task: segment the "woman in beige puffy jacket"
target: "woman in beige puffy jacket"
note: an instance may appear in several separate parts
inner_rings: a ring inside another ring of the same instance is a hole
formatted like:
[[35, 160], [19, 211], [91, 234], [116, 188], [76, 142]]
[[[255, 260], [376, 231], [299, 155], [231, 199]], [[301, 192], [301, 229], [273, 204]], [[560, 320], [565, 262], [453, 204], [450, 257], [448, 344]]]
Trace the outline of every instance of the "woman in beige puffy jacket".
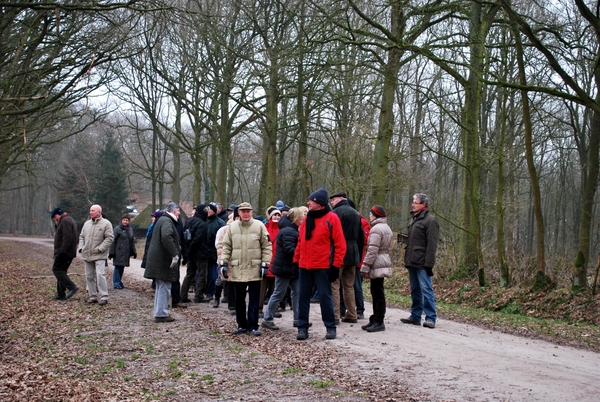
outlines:
[[377, 332], [385, 330], [384, 320], [386, 311], [386, 304], [384, 288], [384, 278], [392, 276], [392, 266], [391, 259], [389, 254], [392, 240], [392, 231], [387, 223], [386, 212], [383, 206], [375, 205], [371, 209], [369, 215], [371, 226], [366, 254], [361, 268], [361, 272], [363, 279], [370, 279], [370, 289], [372, 297], [373, 313], [369, 320], [369, 324], [362, 326], [362, 329], [368, 332]]

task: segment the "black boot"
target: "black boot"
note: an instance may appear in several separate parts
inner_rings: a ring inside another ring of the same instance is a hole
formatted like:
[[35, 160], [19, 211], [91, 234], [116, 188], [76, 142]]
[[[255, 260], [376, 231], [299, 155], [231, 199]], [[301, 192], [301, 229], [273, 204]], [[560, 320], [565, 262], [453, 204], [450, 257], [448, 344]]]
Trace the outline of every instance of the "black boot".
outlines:
[[369, 319], [369, 323], [365, 325], [361, 326], [361, 329], [366, 330], [370, 327], [374, 325], [373, 316], [370, 316]]
[[385, 326], [383, 322], [375, 322], [374, 324], [366, 329], [367, 332], [378, 332], [385, 331]]

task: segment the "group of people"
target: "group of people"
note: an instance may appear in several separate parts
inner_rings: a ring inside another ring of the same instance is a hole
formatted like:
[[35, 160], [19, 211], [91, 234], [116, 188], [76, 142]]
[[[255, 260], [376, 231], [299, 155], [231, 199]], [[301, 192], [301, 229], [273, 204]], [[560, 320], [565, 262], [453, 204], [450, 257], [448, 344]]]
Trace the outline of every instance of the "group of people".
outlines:
[[[344, 192], [337, 192], [330, 196], [325, 188], [320, 188], [308, 197], [307, 206], [291, 208], [280, 201], [267, 209], [264, 221], [254, 217], [252, 204], [246, 202], [224, 209], [219, 203], [199, 204], [193, 209], [193, 216], [182, 226], [179, 205], [170, 201], [163, 210], [152, 213], [153, 221], [148, 230], [142, 265], [145, 269], [144, 277], [152, 279], [155, 290], [154, 319], [156, 323], [175, 321], [169, 313], [169, 298], [173, 307], [187, 307], [189, 288], [194, 285], [194, 303], [204, 303], [214, 299], [213, 306], [218, 308], [223, 291], [229, 308], [235, 316], [237, 327], [232, 333], [260, 336], [259, 317], [263, 317], [261, 327], [273, 330], [279, 329], [273, 318], [279, 316], [278, 310], [289, 296], [294, 316], [293, 326], [298, 328], [297, 340], [309, 339], [309, 317], [311, 301], [318, 297], [326, 339], [336, 339], [339, 322], [356, 323], [363, 318], [362, 281], [369, 280], [374, 312], [361, 328], [368, 332], [385, 331], [386, 300], [383, 280], [392, 275], [391, 249], [393, 232], [387, 223], [387, 212], [382, 205], [374, 205], [369, 212], [369, 220], [364, 219]], [[113, 230], [109, 221], [103, 218], [100, 206], [94, 204], [90, 209], [90, 219], [85, 224], [76, 244], [76, 226], [72, 218], [58, 207], [51, 214], [56, 223], [54, 273], [57, 279], [57, 299], [69, 299], [79, 290], [65, 273], [78, 248], [84, 262], [90, 303], [107, 304], [108, 294], [104, 270], [107, 255], [114, 260], [113, 286], [122, 289], [123, 266], [129, 266], [129, 257], [137, 258], [128, 216], [123, 216], [120, 225]], [[437, 317], [432, 282], [439, 229], [438, 221], [429, 212], [429, 198], [419, 192], [413, 198], [404, 262], [409, 273], [412, 302], [411, 315], [401, 322], [420, 326], [425, 312], [424, 327], [435, 328]], [[179, 287], [180, 264], [187, 266], [183, 284]], [[263, 313], [263, 300], [268, 300]]]

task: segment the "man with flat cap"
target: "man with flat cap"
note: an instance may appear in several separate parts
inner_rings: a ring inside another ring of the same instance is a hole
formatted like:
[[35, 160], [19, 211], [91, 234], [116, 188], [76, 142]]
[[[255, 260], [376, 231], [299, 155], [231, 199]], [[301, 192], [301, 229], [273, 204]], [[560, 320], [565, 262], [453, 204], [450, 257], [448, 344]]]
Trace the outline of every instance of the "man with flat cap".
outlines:
[[343, 264], [346, 251], [346, 244], [343, 231], [339, 217], [332, 212], [328, 204], [328, 193], [326, 189], [322, 188], [310, 194], [307, 204], [309, 210], [306, 218], [299, 229], [299, 237], [293, 260], [299, 266], [299, 281], [298, 332], [296, 340], [306, 340], [309, 336], [308, 332], [309, 324], [310, 302], [313, 284], [316, 284], [323, 322], [326, 328], [326, 339], [336, 339], [336, 327], [331, 283], [338, 279], [340, 268]]
[[51, 212], [51, 217], [55, 223], [56, 230], [54, 238], [54, 261], [52, 270], [57, 280], [57, 292], [53, 299], [60, 300], [66, 300], [72, 297], [78, 290], [78, 288], [68, 275], [67, 272], [72, 260], [76, 256], [78, 243], [77, 226], [73, 218], [60, 208], [56, 208]]
[[332, 288], [336, 320], [340, 318], [340, 288], [341, 286], [346, 312], [345, 316], [341, 318], [341, 322], [357, 323], [357, 314], [354, 287], [356, 269], [360, 264], [362, 257], [362, 253], [364, 246], [364, 231], [362, 226], [360, 214], [350, 205], [345, 192], [338, 192], [329, 197], [333, 207], [333, 211], [340, 219], [346, 244], [346, 251], [343, 263], [340, 270], [340, 278], [332, 283]]

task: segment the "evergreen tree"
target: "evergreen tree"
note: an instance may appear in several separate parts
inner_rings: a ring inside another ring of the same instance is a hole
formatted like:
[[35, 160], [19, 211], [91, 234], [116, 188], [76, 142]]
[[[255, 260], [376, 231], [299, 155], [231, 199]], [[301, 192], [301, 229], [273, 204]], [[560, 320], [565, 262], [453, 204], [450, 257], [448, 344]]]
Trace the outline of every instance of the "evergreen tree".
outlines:
[[122, 214], [126, 209], [127, 204], [128, 192], [126, 184], [126, 174], [124, 161], [116, 140], [113, 134], [109, 132], [104, 148], [99, 150], [96, 166], [92, 175], [93, 179], [92, 203], [100, 205], [104, 213], [114, 225], [119, 223]]

